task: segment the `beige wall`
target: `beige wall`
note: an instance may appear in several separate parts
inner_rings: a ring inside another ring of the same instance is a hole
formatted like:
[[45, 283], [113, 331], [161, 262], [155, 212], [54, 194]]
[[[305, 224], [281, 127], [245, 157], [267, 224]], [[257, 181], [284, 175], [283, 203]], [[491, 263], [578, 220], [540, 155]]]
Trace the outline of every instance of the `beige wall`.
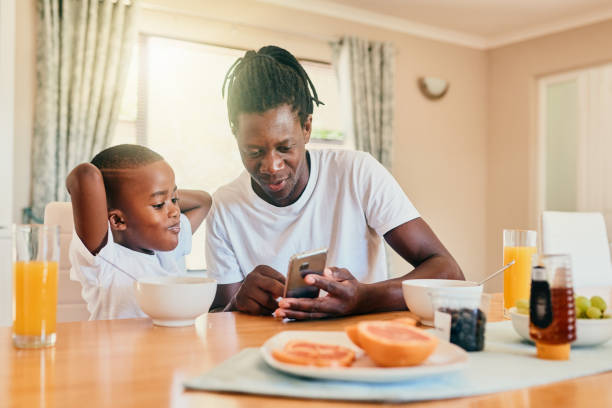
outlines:
[[[191, 16], [176, 16], [164, 11], [152, 11], [150, 7], [143, 9], [142, 30], [146, 32], [243, 48], [256, 48], [270, 43], [287, 48], [299, 57], [329, 61], [331, 57], [327, 40], [348, 34], [375, 40], [392, 41], [397, 49], [394, 154], [393, 174], [424, 217], [458, 261], [469, 279], [479, 279], [485, 272], [486, 157], [487, 61], [485, 52], [428, 40], [359, 24], [248, 0], [216, 1], [176, 0], [148, 0], [148, 5], [188, 11]], [[20, 134], [27, 139], [31, 133], [34, 48], [33, 26], [23, 26], [21, 22], [26, 16], [19, 17], [17, 48], [25, 48], [17, 64], [28, 61], [16, 90], [24, 93], [16, 108], [22, 121]], [[421, 75], [439, 76], [450, 80], [451, 87], [447, 95], [438, 102], [427, 101], [419, 93], [415, 80]], [[25, 186], [29, 184], [29, 147], [24, 140], [21, 147], [16, 149], [16, 177]], [[407, 265], [396, 256], [393, 261], [395, 273], [407, 272]], [[16, 208], [22, 208], [23, 202], [16, 196]]]
[[[488, 127], [487, 167], [489, 175], [487, 183], [487, 231], [486, 236], [487, 270], [492, 270], [502, 264], [501, 232], [504, 227], [538, 229], [537, 198], [537, 78], [547, 75], [612, 61], [612, 48], [609, 43], [612, 36], [612, 21], [600, 23], [492, 50], [488, 54]], [[489, 290], [501, 290], [502, 279], [495, 279]]]

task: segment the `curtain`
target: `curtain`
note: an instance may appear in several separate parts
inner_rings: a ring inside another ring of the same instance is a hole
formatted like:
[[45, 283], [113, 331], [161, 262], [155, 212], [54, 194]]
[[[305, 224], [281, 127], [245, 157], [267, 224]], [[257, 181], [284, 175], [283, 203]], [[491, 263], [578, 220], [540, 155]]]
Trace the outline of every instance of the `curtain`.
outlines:
[[395, 53], [393, 45], [388, 43], [369, 41], [353, 37], [344, 37], [340, 41], [331, 44], [333, 51], [333, 61], [339, 76], [342, 100], [350, 105], [349, 133], [348, 137], [354, 139], [355, 149], [369, 152], [384, 165], [387, 169], [391, 169], [393, 121], [394, 87]]
[[51, 201], [67, 201], [68, 196], [64, 183], [68, 172], [79, 163], [90, 160], [94, 154], [107, 146], [116, 123], [136, 32], [135, 23], [137, 0], [37, 0], [37, 84], [32, 156], [32, 210], [34, 217], [41, 218], [46, 204]]

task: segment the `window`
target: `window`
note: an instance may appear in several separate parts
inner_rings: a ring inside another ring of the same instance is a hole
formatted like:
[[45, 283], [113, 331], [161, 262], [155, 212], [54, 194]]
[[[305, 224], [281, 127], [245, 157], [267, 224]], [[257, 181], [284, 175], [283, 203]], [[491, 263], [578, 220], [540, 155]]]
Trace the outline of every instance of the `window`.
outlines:
[[[142, 36], [139, 45], [139, 51], [134, 53], [123, 100], [122, 109], [112, 143], [137, 143], [144, 144], [162, 155], [174, 169], [178, 188], [203, 189], [212, 193], [221, 186], [230, 182], [244, 170], [227, 118], [226, 101], [222, 98], [221, 89], [226, 72], [239, 56], [243, 55], [244, 51], [192, 42], [151, 36]], [[342, 128], [342, 118], [339, 112], [339, 98], [335, 73], [331, 65], [306, 61], [301, 62], [314, 83], [320, 98], [326, 104], [316, 108], [313, 117], [313, 131], [309, 148], [333, 147], [346, 148]], [[206, 265], [204, 257], [204, 239], [205, 233], [203, 224], [194, 236], [192, 254], [187, 257], [187, 268], [192, 269], [204, 269]]]
[[344, 143], [344, 134], [342, 120], [342, 116], [338, 111], [340, 104], [337, 79], [332, 65], [306, 61], [300, 61], [302, 65], [307, 72], [317, 91], [319, 99], [324, 102], [324, 105], [314, 106], [313, 121], [313, 129], [311, 135], [311, 141], [309, 148], [329, 147], [331, 145], [338, 147], [342, 147]]

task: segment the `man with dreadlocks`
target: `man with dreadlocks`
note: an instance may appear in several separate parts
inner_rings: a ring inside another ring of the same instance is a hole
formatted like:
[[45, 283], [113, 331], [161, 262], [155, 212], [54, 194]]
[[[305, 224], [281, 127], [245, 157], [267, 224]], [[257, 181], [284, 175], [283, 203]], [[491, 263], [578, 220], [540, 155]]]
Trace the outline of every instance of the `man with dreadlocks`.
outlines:
[[[293, 55], [281, 48], [268, 46], [256, 51], [249, 51], [230, 68], [223, 87], [227, 92], [228, 116], [246, 171], [231, 183], [220, 188], [213, 196], [213, 206], [207, 219], [206, 254], [209, 272], [220, 282], [213, 306], [255, 314], [273, 314], [278, 317], [305, 319], [405, 309], [401, 285], [402, 280], [413, 278], [435, 278], [464, 279], [460, 268], [419, 214], [389, 172], [369, 154], [355, 151], [306, 151], [312, 127], [313, 103], [320, 104], [316, 91], [306, 72]], [[308, 274], [304, 281], [328, 293], [318, 298], [286, 298], [276, 301], [282, 295], [289, 258], [295, 253], [328, 246], [327, 267], [323, 275]], [[405, 259], [415, 266], [415, 270], [400, 278], [388, 280], [383, 238]]]

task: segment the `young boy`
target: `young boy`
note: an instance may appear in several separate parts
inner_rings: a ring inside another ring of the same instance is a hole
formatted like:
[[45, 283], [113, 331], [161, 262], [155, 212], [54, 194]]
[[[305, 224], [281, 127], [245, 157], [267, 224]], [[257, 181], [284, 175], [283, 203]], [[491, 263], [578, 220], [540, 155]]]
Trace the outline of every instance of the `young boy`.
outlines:
[[177, 189], [173, 170], [160, 155], [143, 146], [125, 144], [109, 148], [96, 155], [90, 163], [83, 163], [73, 169], [66, 179], [66, 186], [71, 196], [75, 228], [69, 252], [72, 267], [70, 274], [72, 280], [78, 280], [82, 285], [82, 295], [91, 314], [90, 320], [141, 317], [145, 316], [137, 304], [133, 291], [133, 282], [141, 277], [185, 274], [184, 256], [191, 252], [191, 236], [206, 217], [211, 205], [211, 196], [203, 191]]

